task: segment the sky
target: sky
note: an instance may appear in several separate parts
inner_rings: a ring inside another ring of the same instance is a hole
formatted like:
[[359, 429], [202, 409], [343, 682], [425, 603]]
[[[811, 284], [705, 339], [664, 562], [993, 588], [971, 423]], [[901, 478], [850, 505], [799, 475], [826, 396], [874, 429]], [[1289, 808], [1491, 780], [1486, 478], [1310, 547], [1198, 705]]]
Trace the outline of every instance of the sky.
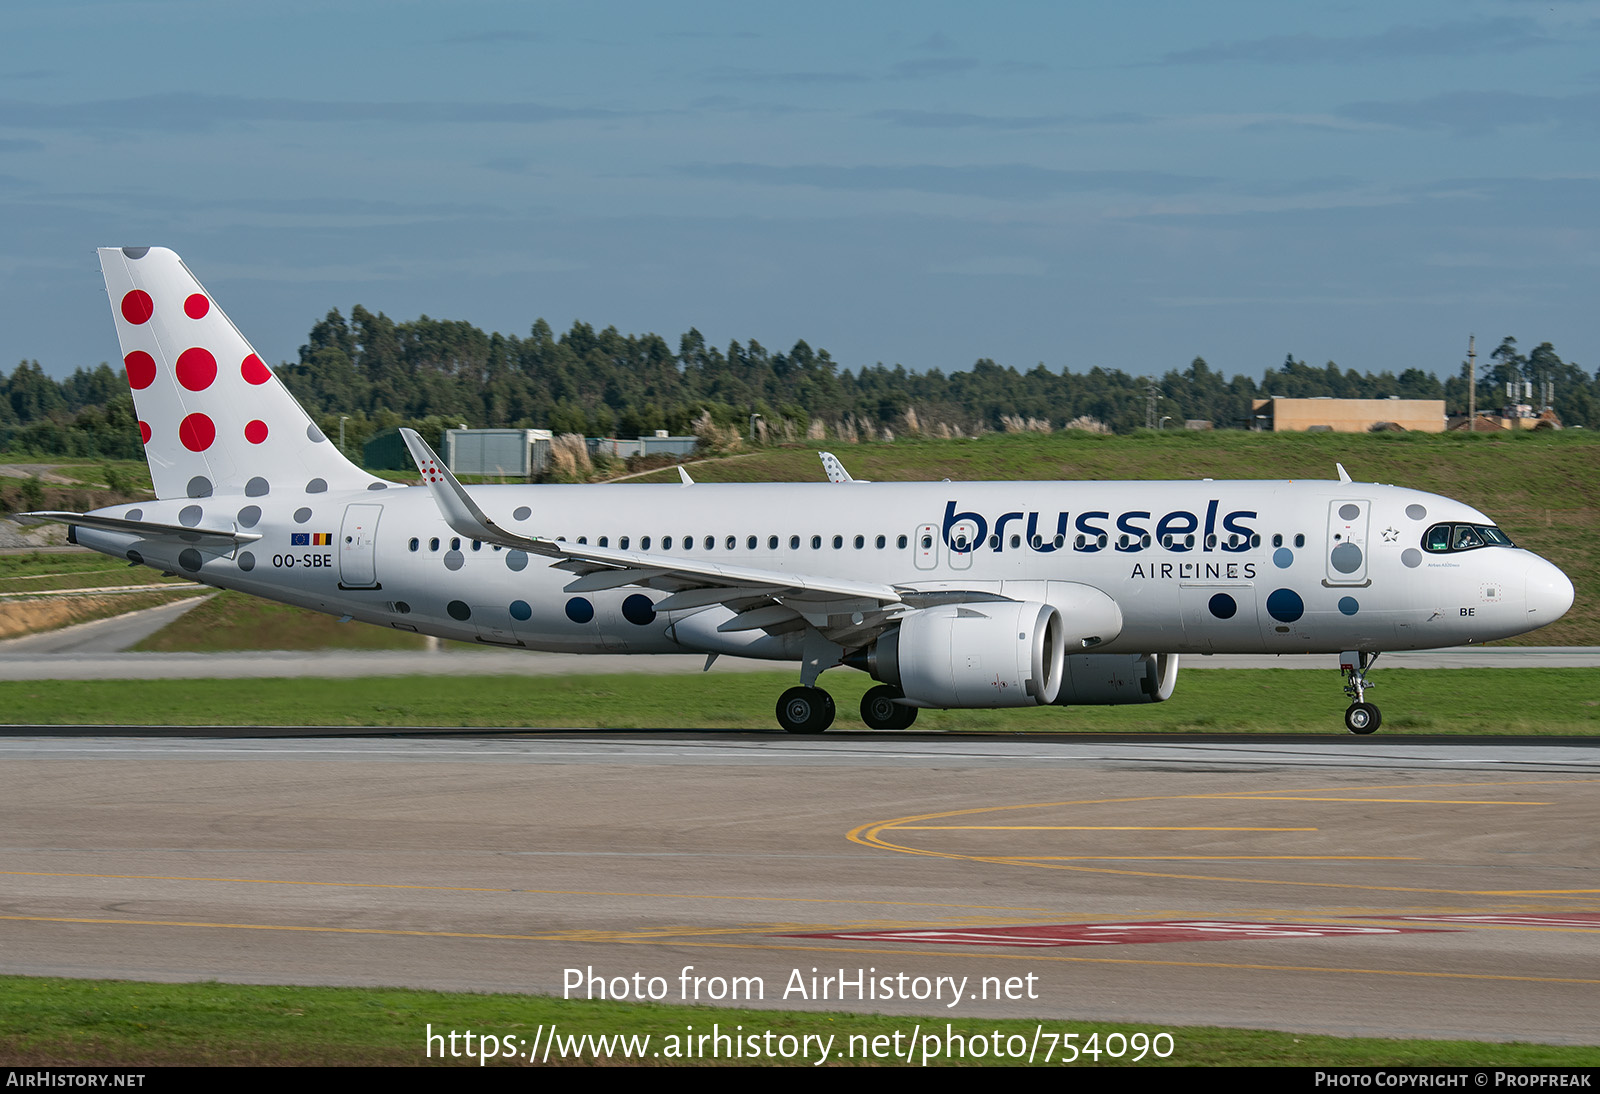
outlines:
[[269, 363], [295, 358], [314, 321], [358, 303], [402, 321], [423, 314], [523, 336], [540, 316], [561, 332], [575, 320], [676, 339], [693, 325], [715, 344], [754, 339], [777, 351], [803, 338], [848, 368], [877, 363], [956, 372], [987, 356], [1006, 366], [1161, 374], [1203, 356], [1216, 370], [1257, 376], [1286, 357], [1364, 370], [1456, 372], [1473, 332], [1483, 355], [1508, 334], [1593, 369], [1600, 361], [1600, 2], [1473, 0], [1381, 2], [850, 3], [334, 0], [5, 0], [0, 68], [0, 370], [32, 358], [57, 377], [118, 356], [94, 247], [155, 244], [174, 248]]

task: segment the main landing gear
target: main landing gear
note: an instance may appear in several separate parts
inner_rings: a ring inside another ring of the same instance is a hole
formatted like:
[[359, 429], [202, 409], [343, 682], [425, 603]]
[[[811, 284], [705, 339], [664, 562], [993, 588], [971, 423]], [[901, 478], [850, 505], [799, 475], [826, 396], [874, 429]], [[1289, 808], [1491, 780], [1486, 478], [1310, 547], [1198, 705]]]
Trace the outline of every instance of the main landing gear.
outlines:
[[781, 727], [787, 732], [795, 734], [821, 734], [832, 724], [836, 712], [834, 700], [827, 692], [817, 687], [797, 686], [784, 691], [777, 704], [776, 715]]
[[1380, 727], [1382, 719], [1380, 709], [1375, 705], [1365, 701], [1365, 689], [1375, 686], [1365, 676], [1379, 655], [1362, 652], [1350, 651], [1341, 654], [1341, 671], [1345, 678], [1344, 691], [1353, 701], [1345, 713], [1345, 725], [1351, 733], [1362, 735], [1372, 734]]
[[[817, 687], [798, 686], [786, 690], [777, 702], [776, 713], [778, 722], [785, 731], [795, 734], [816, 734], [824, 732], [834, 721], [836, 710], [835, 702], [827, 692]], [[917, 717], [917, 708], [894, 702], [904, 695], [899, 689], [880, 684], [868, 690], [861, 703], [861, 717], [869, 729], [900, 730], [910, 727]]]

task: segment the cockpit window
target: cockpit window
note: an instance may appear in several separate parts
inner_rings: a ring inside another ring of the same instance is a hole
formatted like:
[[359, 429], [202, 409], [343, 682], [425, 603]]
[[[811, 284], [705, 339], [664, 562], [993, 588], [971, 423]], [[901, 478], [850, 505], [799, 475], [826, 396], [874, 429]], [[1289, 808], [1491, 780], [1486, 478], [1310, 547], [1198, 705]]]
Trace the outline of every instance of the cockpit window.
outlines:
[[1496, 526], [1465, 524], [1437, 524], [1428, 529], [1424, 536], [1423, 544], [1430, 553], [1460, 552], [1488, 546], [1514, 546], [1511, 540]]

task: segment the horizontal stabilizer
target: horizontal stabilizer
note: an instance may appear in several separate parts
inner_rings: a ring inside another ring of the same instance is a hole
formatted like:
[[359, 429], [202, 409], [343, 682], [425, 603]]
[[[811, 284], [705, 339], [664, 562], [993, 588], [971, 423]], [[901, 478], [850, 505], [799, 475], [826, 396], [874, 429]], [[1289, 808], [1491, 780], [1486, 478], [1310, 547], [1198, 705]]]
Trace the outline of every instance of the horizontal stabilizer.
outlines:
[[211, 529], [145, 521], [139, 521], [62, 511], [41, 511], [19, 514], [20, 517], [57, 521], [71, 525], [138, 536], [145, 539], [174, 539], [189, 543], [240, 545], [260, 540], [261, 534], [232, 530]]

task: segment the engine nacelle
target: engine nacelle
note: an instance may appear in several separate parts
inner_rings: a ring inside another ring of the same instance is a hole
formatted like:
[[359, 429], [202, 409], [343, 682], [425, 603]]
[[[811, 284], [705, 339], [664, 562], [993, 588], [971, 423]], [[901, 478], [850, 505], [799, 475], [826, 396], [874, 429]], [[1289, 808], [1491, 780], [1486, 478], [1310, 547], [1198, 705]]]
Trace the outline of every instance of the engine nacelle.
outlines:
[[909, 705], [933, 708], [990, 708], [1046, 705], [1055, 701], [1062, 683], [1064, 630], [1060, 612], [1044, 603], [995, 600], [923, 608], [907, 614], [897, 627], [880, 636], [866, 652], [864, 666], [875, 678], [902, 689]]
[[1179, 657], [1175, 654], [1084, 654], [1065, 657], [1064, 682], [1054, 702], [1058, 705], [1115, 705], [1162, 702], [1171, 697], [1176, 685]]

